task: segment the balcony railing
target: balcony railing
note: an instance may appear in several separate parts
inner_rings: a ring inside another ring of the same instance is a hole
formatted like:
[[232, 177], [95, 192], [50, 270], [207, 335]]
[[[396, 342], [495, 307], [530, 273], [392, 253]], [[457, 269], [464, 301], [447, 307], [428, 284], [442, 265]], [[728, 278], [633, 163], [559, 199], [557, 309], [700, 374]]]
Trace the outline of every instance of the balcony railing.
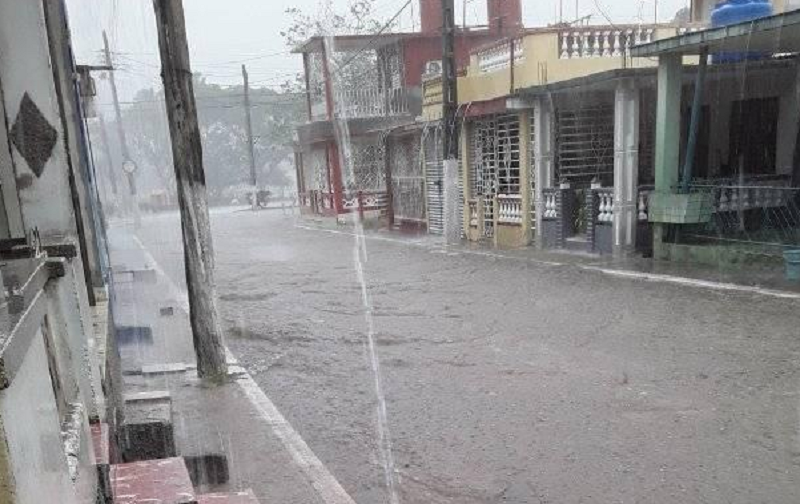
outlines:
[[481, 73], [489, 73], [509, 67], [512, 59], [512, 52], [515, 65], [524, 61], [524, 53], [523, 49], [522, 38], [518, 38], [511, 41], [505, 41], [488, 47], [477, 52], [478, 65]]
[[357, 88], [355, 89], [344, 89], [336, 92], [334, 96], [335, 110], [340, 117], [347, 118], [366, 118], [404, 115], [409, 114], [409, 93], [404, 89], [383, 90], [375, 88]]
[[630, 28], [566, 30], [559, 33], [560, 59], [587, 58], [618, 57], [625, 53], [628, 48], [634, 45], [652, 42], [655, 36], [655, 28], [651, 27]]

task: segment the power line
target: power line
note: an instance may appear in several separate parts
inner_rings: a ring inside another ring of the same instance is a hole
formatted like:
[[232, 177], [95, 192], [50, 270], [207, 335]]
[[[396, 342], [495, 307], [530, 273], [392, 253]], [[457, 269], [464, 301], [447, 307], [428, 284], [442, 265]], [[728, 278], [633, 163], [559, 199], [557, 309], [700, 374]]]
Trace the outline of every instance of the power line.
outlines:
[[[280, 52], [264, 53], [233, 60], [222, 60], [224, 61], [211, 60], [208, 62], [204, 62], [200, 59], [194, 60], [198, 66], [225, 66], [239, 64], [246, 62], [280, 56], [289, 55], [293, 53], [290, 51], [285, 50]], [[132, 52], [114, 51], [113, 54], [125, 57], [129, 55], [159, 56], [157, 53], [146, 52], [136, 53]]]
[[605, 19], [609, 25], [613, 27], [614, 28], [616, 28], [616, 26], [609, 16], [606, 13], [600, 5], [598, 0], [593, 0], [593, 2], [596, 8]]
[[373, 43], [376, 42], [380, 35], [389, 28], [400, 15], [412, 2], [412, 0], [408, 0], [394, 15], [389, 21], [364, 44], [360, 49], [341, 65], [337, 67], [336, 71], [337, 73], [341, 71], [363, 52], [370, 48]]

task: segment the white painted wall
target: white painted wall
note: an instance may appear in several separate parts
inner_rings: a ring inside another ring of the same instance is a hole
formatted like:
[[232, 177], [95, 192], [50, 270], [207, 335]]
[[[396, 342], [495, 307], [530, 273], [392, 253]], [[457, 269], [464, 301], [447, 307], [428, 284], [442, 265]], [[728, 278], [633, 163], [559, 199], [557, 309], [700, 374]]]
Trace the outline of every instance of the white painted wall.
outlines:
[[8, 448], [8, 456], [16, 494], [15, 504], [33, 504], [52, 503], [75, 504], [76, 499], [60, 437], [60, 421], [50, 380], [42, 331], [38, 330], [24, 358], [23, 363], [8, 389], [0, 392], [0, 415], [3, 425], [3, 435]]
[[30, 1], [0, 0], [0, 72], [6, 116], [11, 127], [16, 117], [23, 97], [26, 91], [49, 122], [58, 131], [58, 140], [41, 176], [37, 178], [15, 147], [11, 148], [16, 174], [16, 178], [24, 224], [27, 229], [38, 227], [43, 235], [66, 236], [74, 239], [76, 235], [68, 178], [67, 160], [49, 56], [49, 50], [41, 2]]

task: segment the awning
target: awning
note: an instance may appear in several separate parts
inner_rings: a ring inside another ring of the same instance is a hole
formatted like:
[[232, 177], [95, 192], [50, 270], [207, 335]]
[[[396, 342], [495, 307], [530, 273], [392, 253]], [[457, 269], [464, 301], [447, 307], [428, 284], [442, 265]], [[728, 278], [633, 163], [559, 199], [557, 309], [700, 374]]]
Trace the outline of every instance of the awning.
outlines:
[[637, 57], [655, 56], [664, 54], [697, 55], [706, 47], [710, 52], [746, 52], [791, 53], [800, 52], [800, 9], [790, 12], [762, 18], [737, 24], [687, 33], [686, 34], [632, 47], [630, 51], [632, 56]]

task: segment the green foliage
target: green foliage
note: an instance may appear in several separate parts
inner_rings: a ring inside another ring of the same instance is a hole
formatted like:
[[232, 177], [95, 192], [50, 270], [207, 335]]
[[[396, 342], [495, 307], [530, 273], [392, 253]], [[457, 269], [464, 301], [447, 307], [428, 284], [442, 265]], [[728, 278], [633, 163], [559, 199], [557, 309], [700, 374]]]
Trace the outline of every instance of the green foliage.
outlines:
[[[243, 102], [243, 86], [226, 87], [210, 83], [198, 76], [194, 85], [203, 150], [207, 186], [212, 196], [227, 187], [250, 183], [250, 173]], [[260, 186], [293, 186], [287, 167], [292, 164], [292, 140], [295, 127], [304, 117], [305, 102], [303, 95], [286, 88], [278, 91], [266, 88], [251, 88], [250, 96], [257, 178]], [[146, 89], [138, 92], [132, 106], [123, 109], [123, 121], [126, 127], [129, 149], [140, 170], [139, 180], [144, 191], [163, 188], [173, 191], [175, 186], [171, 154], [171, 147], [162, 91]]]

